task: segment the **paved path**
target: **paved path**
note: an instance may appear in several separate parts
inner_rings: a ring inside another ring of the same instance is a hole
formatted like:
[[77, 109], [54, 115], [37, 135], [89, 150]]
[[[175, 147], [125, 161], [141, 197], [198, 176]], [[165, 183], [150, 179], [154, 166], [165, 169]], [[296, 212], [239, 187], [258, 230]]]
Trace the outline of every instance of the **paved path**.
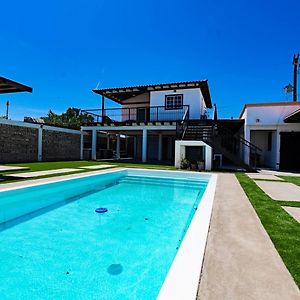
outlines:
[[56, 169], [43, 171], [29, 172], [15, 173], [6, 175], [6, 176], [22, 178], [28, 178], [44, 176], [48, 175], [57, 174], [68, 173], [82, 171], [81, 169], [67, 168], [64, 168], [60, 169]]
[[273, 199], [276, 200], [296, 201], [300, 201], [300, 187], [292, 183], [284, 182], [259, 181], [255, 181], [256, 184], [267, 194]]
[[296, 220], [300, 223], [300, 207], [289, 207], [283, 206], [282, 208], [286, 211]]
[[218, 180], [210, 231], [208, 238], [203, 267], [198, 293], [198, 299], [209, 300], [213, 299], [220, 300], [238, 300], [242, 299], [279, 300], [300, 299], [300, 294], [299, 290], [285, 266], [266, 232], [262, 226], [254, 210], [238, 182], [236, 178], [233, 174], [220, 174]]
[[98, 164], [100, 165], [85, 166], [79, 167], [82, 169], [90, 169], [92, 170], [97, 169], [101, 169], [113, 167], [116, 167], [116, 165], [102, 165]]
[[292, 172], [288, 172], [273, 170], [262, 169], [258, 172], [261, 174], [267, 174], [279, 176], [291, 176], [300, 177], [300, 173]]
[[252, 179], [269, 180], [279, 181], [283, 181], [283, 179], [271, 174], [267, 174], [253, 173], [247, 173], [248, 177], [250, 177]]
[[27, 170], [31, 169], [29, 167], [25, 167], [11, 166], [6, 166], [0, 165], [0, 173], [2, 172], [17, 171], [23, 170]]

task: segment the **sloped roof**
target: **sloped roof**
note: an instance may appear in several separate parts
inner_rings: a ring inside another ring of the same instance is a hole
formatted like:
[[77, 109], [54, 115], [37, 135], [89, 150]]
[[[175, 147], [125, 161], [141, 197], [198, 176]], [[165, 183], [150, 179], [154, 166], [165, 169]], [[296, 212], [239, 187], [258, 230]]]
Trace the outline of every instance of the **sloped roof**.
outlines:
[[26, 92], [32, 92], [32, 88], [28, 86], [22, 84], [0, 76], [0, 94], [7, 93]]
[[157, 84], [141, 85], [136, 86], [118, 87], [114, 88], [94, 89], [93, 92], [97, 93], [110, 99], [120, 104], [124, 104], [125, 100], [139, 95], [148, 92], [155, 91], [168, 90], [172, 90], [177, 89], [175, 90], [194, 88], [200, 88], [206, 105], [208, 108], [212, 108], [212, 104], [207, 80], [199, 80], [197, 81], [192, 81], [178, 82]]
[[291, 102], [273, 102], [257, 103], [253, 103], [245, 104], [240, 114], [239, 118], [241, 118], [243, 115], [245, 111], [248, 107], [262, 107], [279, 106], [299, 106], [300, 102], [293, 102], [289, 101]]
[[287, 123], [300, 123], [300, 109], [297, 109], [297, 110], [291, 113], [284, 118], [284, 122]]

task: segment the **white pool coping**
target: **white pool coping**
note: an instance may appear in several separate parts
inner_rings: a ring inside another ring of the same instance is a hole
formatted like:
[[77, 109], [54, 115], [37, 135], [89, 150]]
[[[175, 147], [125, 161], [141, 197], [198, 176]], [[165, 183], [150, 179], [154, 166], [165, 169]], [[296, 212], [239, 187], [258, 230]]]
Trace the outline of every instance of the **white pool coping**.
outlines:
[[196, 298], [203, 260], [206, 244], [209, 228], [216, 186], [217, 180], [217, 175], [204, 173], [180, 171], [147, 169], [137, 168], [115, 168], [98, 171], [95, 171], [82, 174], [75, 174], [63, 176], [33, 180], [24, 182], [8, 183], [9, 187], [0, 189], [0, 193], [5, 191], [14, 190], [36, 186], [98, 175], [102, 174], [126, 171], [129, 173], [139, 171], [150, 173], [157, 175], [159, 174], [168, 177], [173, 177], [189, 179], [198, 178], [209, 179], [208, 184], [189, 227], [161, 288], [157, 299], [162, 300], [195, 300]]
[[217, 175], [212, 173], [209, 182], [190, 225], [169, 271], [157, 298], [159, 300], [195, 300], [197, 296], [197, 292], [201, 273], [202, 266], [210, 222], [217, 181]]

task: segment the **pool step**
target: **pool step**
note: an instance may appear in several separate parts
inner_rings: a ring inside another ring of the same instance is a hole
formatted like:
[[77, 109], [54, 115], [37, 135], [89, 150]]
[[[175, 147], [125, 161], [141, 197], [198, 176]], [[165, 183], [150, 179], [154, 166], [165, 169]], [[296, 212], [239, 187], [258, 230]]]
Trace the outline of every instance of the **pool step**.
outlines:
[[143, 184], [147, 184], [164, 186], [168, 186], [180, 188], [197, 189], [205, 188], [207, 184], [207, 182], [203, 181], [197, 181], [193, 180], [189, 181], [185, 180], [180, 180], [165, 178], [159, 178], [159, 179], [151, 177], [128, 176], [127, 176], [120, 179], [118, 183], [128, 183], [140, 185]]

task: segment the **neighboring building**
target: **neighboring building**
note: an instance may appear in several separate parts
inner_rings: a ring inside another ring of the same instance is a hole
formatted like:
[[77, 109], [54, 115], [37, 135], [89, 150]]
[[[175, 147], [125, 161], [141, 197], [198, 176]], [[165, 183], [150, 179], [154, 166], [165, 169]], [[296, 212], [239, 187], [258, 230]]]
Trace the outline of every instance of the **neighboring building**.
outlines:
[[[244, 121], [244, 138], [259, 147], [262, 150], [258, 153], [257, 162], [257, 166], [260, 167], [285, 170], [300, 170], [300, 102], [275, 102], [273, 103], [266, 103], [246, 104], [243, 109], [240, 115], [240, 119]], [[245, 163], [249, 163], [250, 157], [249, 153], [246, 148], [244, 155], [244, 159]]]

